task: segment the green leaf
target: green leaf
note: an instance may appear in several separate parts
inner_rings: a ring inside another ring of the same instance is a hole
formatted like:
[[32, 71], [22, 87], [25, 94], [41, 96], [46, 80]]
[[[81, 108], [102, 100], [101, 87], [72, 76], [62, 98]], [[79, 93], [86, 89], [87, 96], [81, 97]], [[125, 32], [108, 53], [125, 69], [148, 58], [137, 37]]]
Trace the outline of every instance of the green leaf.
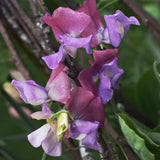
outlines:
[[159, 108], [160, 102], [160, 86], [157, 79], [156, 78], [153, 71], [153, 68], [151, 68], [145, 72], [140, 79], [136, 87], [136, 92], [137, 104], [137, 108], [144, 116], [148, 118], [151, 123], [155, 125], [159, 124], [160, 120], [160, 106]]
[[160, 133], [156, 132], [151, 132], [147, 133], [147, 134], [155, 143], [160, 145]]
[[140, 136], [135, 130], [135, 127], [132, 121], [127, 116], [123, 114], [119, 114], [119, 120], [122, 131], [127, 141], [137, 155], [138, 155], [141, 160], [155, 160], [155, 156], [147, 147], [145, 141], [145, 139]]

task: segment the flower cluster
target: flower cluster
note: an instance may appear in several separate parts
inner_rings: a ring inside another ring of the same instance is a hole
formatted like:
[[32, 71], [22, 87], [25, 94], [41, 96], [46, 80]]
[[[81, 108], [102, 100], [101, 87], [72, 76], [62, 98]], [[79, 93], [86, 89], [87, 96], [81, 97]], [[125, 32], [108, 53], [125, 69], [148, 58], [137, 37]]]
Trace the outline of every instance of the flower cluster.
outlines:
[[[25, 103], [33, 105], [42, 105], [42, 110], [31, 114], [31, 117], [38, 120], [42, 119], [46, 119], [46, 124], [28, 135], [29, 142], [35, 147], [41, 146], [48, 155], [55, 156], [61, 156], [61, 142], [63, 138], [70, 138], [82, 141], [82, 144], [91, 149], [100, 150], [101, 148], [97, 141], [97, 136], [98, 128], [103, 128], [105, 117], [105, 105], [113, 96], [114, 89], [119, 89], [119, 84], [118, 80], [123, 73], [123, 69], [118, 68], [117, 62], [118, 60], [118, 49], [91, 50], [102, 43], [112, 44], [115, 48], [119, 46], [121, 40], [128, 31], [131, 24], [139, 25], [138, 20], [134, 17], [127, 17], [118, 9], [114, 15], [105, 15], [104, 18], [106, 23], [106, 27], [103, 26], [101, 16], [96, 7], [96, 0], [87, 0], [83, 3], [82, 7], [75, 11], [71, 9], [60, 7], [54, 11], [52, 15], [47, 12], [41, 20], [51, 27], [57, 41], [61, 44], [57, 53], [42, 58], [50, 69], [53, 69], [45, 88], [39, 85], [34, 80], [24, 81], [19, 81], [13, 80], [11, 84], [17, 89], [21, 97]], [[93, 53], [93, 58], [94, 62], [90, 61], [91, 67], [85, 69], [80, 72], [77, 78], [79, 81], [81, 86], [77, 87], [71, 87], [69, 78], [67, 74], [68, 68], [62, 63], [68, 53], [72, 58], [76, 58], [77, 48], [84, 48], [88, 55]], [[52, 110], [49, 105], [52, 101], [56, 101], [60, 103], [64, 104], [64, 108], [55, 113]]]

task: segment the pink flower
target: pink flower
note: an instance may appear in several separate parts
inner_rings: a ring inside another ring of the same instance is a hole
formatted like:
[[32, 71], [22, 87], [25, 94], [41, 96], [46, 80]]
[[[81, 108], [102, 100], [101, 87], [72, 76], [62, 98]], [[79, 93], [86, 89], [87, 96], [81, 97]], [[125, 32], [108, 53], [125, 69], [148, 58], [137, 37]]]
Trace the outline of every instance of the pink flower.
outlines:
[[25, 103], [34, 105], [38, 105], [42, 104], [43, 105], [42, 110], [44, 113], [49, 114], [51, 113], [49, 111], [48, 113], [48, 108], [46, 104], [46, 102], [52, 101], [50, 100], [57, 101], [65, 104], [70, 95], [70, 84], [69, 79], [65, 72], [66, 72], [67, 68], [63, 65], [65, 64], [60, 63], [58, 67], [54, 70], [53, 70], [49, 80], [45, 88], [37, 84], [36, 82], [32, 80], [26, 81], [19, 81], [13, 80], [11, 84], [12, 85], [17, 89], [19, 93], [21, 98], [23, 99]]
[[68, 110], [71, 115], [74, 119], [79, 119], [87, 121], [91, 121], [92, 122], [96, 121], [100, 123], [100, 127], [102, 128], [104, 124], [105, 116], [105, 106], [101, 103], [101, 99], [97, 96], [96, 96], [91, 92], [85, 89], [80, 87], [77, 87], [71, 91], [70, 100], [69, 98], [66, 104], [66, 110]]
[[81, 47], [85, 48], [87, 53], [91, 55], [92, 51], [90, 47], [92, 35], [90, 35], [87, 37], [79, 38], [84, 29], [87, 27], [90, 22], [90, 17], [84, 13], [82, 13], [72, 10], [68, 8], [59, 7], [53, 12], [52, 16], [48, 13], [46, 13], [42, 20], [50, 26], [51, 26], [55, 36], [56, 40], [61, 43], [61, 45], [58, 52], [52, 55], [46, 56], [42, 58], [46, 63], [50, 69], [54, 69], [59, 65], [57, 64], [64, 60], [67, 54], [68, 54], [73, 57], [77, 56], [76, 55], [77, 48], [81, 48]]
[[118, 56], [118, 49], [109, 49], [101, 51], [95, 50], [93, 51], [94, 63], [92, 63], [92, 66], [88, 68], [81, 71], [78, 77], [79, 80], [83, 88], [84, 88], [90, 91], [95, 95], [100, 97], [103, 104], [105, 104], [111, 99], [113, 95], [113, 91], [112, 86], [114, 89], [118, 89], [119, 87], [119, 82], [118, 84], [119, 77], [123, 74], [123, 70], [118, 68], [117, 64]]

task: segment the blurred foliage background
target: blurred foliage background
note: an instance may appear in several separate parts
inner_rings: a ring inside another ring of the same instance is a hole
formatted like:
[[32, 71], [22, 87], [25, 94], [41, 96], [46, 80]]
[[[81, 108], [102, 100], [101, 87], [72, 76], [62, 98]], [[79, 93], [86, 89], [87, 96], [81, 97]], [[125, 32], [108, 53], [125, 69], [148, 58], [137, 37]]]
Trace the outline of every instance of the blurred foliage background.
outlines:
[[[135, 26], [131, 26], [130, 30], [126, 36], [123, 39], [119, 47], [119, 67], [124, 69], [124, 73], [120, 80], [120, 90], [116, 92], [113, 100], [106, 105], [106, 117], [117, 133], [124, 136], [134, 152], [135, 158], [145, 160], [160, 159], [160, 64], [160, 44], [153, 34], [154, 30], [149, 30], [143, 22], [141, 18], [137, 17], [139, 20], [141, 25], [139, 27]], [[22, 107], [23, 106], [30, 110], [31, 112], [37, 110], [31, 106], [27, 105], [15, 100], [13, 96], [14, 92], [11, 93], [11, 96], [6, 93], [6, 82], [10, 82], [12, 79], [20, 77], [12, 70], [17, 70], [14, 58], [4, 40], [4, 31], [0, 36], [0, 84], [1, 88], [0, 93], [0, 99], [1, 103], [0, 108], [0, 160], [29, 160], [33, 159], [38, 160], [42, 158], [43, 152], [41, 148], [33, 148], [27, 140], [26, 135], [35, 129], [40, 127], [43, 122], [39, 122], [32, 120], [23, 112]], [[0, 5], [0, 18], [1, 34], [3, 25], [8, 36], [18, 55], [29, 72], [31, 78], [41, 85], [45, 86], [50, 73], [40, 59], [41, 55], [37, 53], [37, 48], [31, 47], [33, 43], [18, 37], [19, 33], [15, 33], [18, 29], [23, 27], [16, 18], [7, 1], [1, 0]], [[118, 9], [119, 9], [128, 16], [137, 16], [132, 10], [119, 0], [97, 0], [97, 7], [101, 14], [103, 20], [103, 15], [112, 14]], [[150, 15], [154, 17], [157, 24], [160, 23], [160, 0], [136, 0]], [[44, 2], [50, 13], [51, 13], [59, 6], [69, 7], [67, 2], [70, 2], [69, 5], [76, 3], [77, 6], [81, 6], [83, 0], [67, 1], [59, 0], [45, 0]], [[115, 149], [119, 159], [123, 160], [127, 159], [127, 153], [124, 153], [123, 147], [115, 147], [119, 141], [110, 136], [108, 131], [106, 139], [112, 141], [111, 147]], [[15, 1], [21, 6], [27, 16], [35, 23], [35, 19], [30, 6], [29, 0], [12, 0], [11, 3]], [[58, 160], [63, 159], [70, 160], [74, 158], [69, 149], [63, 143], [63, 153], [62, 157], [58, 158], [47, 156], [46, 160], [54, 159]], [[58, 48], [59, 44], [55, 41], [51, 29], [45, 26], [46, 33], [54, 44], [54, 48]], [[22, 118], [15, 118], [9, 113], [9, 109], [11, 106], [15, 108]], [[13, 22], [9, 23], [12, 19], [20, 25], [15, 30]], [[39, 5], [39, 12], [42, 17], [44, 14], [44, 10]], [[92, 152], [95, 159], [100, 159], [97, 152]], [[74, 62], [78, 63], [80, 58], [78, 56]], [[89, 57], [85, 54], [84, 60]], [[26, 31], [22, 29], [23, 32], [27, 35]], [[39, 43], [44, 39], [39, 39]], [[20, 12], [21, 17], [25, 19]], [[160, 27], [160, 26], [155, 26], [155, 28]], [[25, 38], [30, 40], [30, 37]], [[83, 64], [86, 66], [89, 64]]]

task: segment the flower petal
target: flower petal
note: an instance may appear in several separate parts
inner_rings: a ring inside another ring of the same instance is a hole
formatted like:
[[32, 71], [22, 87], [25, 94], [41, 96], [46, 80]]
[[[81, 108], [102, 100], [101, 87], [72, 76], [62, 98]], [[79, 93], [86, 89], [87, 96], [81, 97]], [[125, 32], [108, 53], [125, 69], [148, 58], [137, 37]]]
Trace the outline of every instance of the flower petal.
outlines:
[[[96, 121], [100, 122], [100, 127], [103, 127], [104, 123], [104, 117], [105, 107], [101, 102], [100, 98], [96, 96], [95, 96], [90, 92], [83, 88], [78, 87], [72, 90], [70, 99], [67, 101], [66, 108], [73, 117], [75, 119], [81, 119], [89, 121]], [[98, 109], [98, 114], [97, 112]]]
[[53, 69], [55, 69], [61, 61], [63, 61], [67, 54], [67, 53], [64, 49], [64, 44], [62, 43], [60, 47], [58, 52], [51, 55], [42, 57], [42, 58], [45, 62], [47, 64], [48, 68]]
[[105, 63], [109, 63], [110, 62], [116, 57], [118, 57], [118, 49], [109, 49], [101, 51], [95, 50], [93, 50], [93, 57], [95, 62], [92, 65], [92, 66], [86, 69], [82, 70], [79, 74], [78, 79], [80, 82], [82, 87], [90, 91], [94, 94], [97, 95], [98, 89], [98, 84], [96, 83], [99, 77], [99, 73], [102, 68], [102, 67]]
[[57, 41], [61, 42], [61, 40], [59, 38], [60, 34], [61, 35], [67, 34], [73, 37], [78, 37], [81, 33], [87, 26], [90, 22], [90, 17], [84, 13], [78, 12], [68, 8], [59, 7], [53, 12], [52, 17], [50, 14], [46, 13], [46, 14], [42, 19], [44, 22], [51, 26]]
[[48, 135], [48, 131], [49, 133], [50, 128], [49, 124], [46, 124], [44, 125], [38, 129], [34, 131], [27, 136], [29, 141], [32, 145], [32, 146], [37, 147], [39, 147], [46, 138]]
[[67, 103], [66, 102], [70, 96], [70, 84], [69, 79], [66, 73], [65, 72], [68, 68], [63, 65], [65, 64], [60, 63], [57, 68], [53, 70], [49, 79], [47, 83], [46, 88], [48, 92], [49, 97], [53, 100], [56, 101], [63, 103]]
[[21, 98], [23, 99], [25, 103], [34, 105], [38, 105], [43, 103], [44, 101], [48, 99], [48, 95], [46, 89], [39, 85], [34, 81], [33, 80], [25, 81], [18, 81], [14, 80], [11, 82], [11, 86], [12, 85], [17, 89], [19, 93]]
[[43, 142], [42, 145], [42, 147], [46, 154], [50, 155], [51, 156], [61, 156], [62, 153], [61, 142], [58, 142], [58, 140], [56, 134], [50, 130], [47, 137], [46, 138]]
[[120, 77], [123, 73], [124, 72], [123, 69], [118, 68], [117, 62], [118, 60], [117, 56], [114, 60], [109, 63], [103, 65], [103, 75], [106, 76], [107, 76], [112, 79], [111, 82], [112, 82], [112, 86], [113, 88], [118, 90], [119, 88], [119, 83], [118, 81]]
[[35, 112], [30, 115], [32, 119], [41, 120], [42, 119], [46, 119], [48, 117], [44, 115], [41, 111], [36, 111], [38, 112]]
[[[90, 48], [91, 43], [92, 35], [89, 36], [84, 38], [78, 38], [67, 36], [60, 36], [60, 40], [61, 38], [64, 44], [64, 49], [65, 47], [65, 46], [77, 48], [83, 48], [81, 47], [85, 48], [87, 53], [90, 54], [92, 53], [91, 46]], [[69, 52], [65, 51], [69, 54], [71, 53]], [[72, 50], [70, 51], [72, 52]], [[72, 53], [70, 54], [72, 55]]]
[[96, 149], [94, 150], [99, 150], [101, 149], [97, 142], [97, 134], [99, 123], [100, 122], [93, 122], [81, 120], [75, 120], [75, 121], [71, 123], [71, 138], [80, 140], [81, 138], [82, 140], [82, 144], [88, 147], [89, 148]]
[[109, 78], [102, 73], [100, 76], [100, 82], [98, 90], [98, 94], [101, 99], [103, 104], [105, 104], [112, 98], [113, 94], [113, 90], [111, 88], [111, 83]]
[[106, 39], [107, 39], [109, 38], [105, 35], [108, 35], [109, 37], [110, 42], [114, 47], [118, 47], [121, 41], [121, 40], [123, 37], [129, 30], [131, 24], [138, 25], [140, 25], [137, 19], [134, 17], [133, 16], [128, 18], [128, 17], [123, 14], [120, 10], [117, 10], [115, 14], [111, 15], [105, 15], [104, 18], [106, 23], [106, 27], [103, 34], [105, 38], [104, 39], [104, 43]]
[[101, 42], [102, 38], [102, 33], [104, 29], [100, 13], [97, 9], [96, 6], [96, 0], [86, 0], [85, 2], [84, 0], [82, 7], [80, 7], [77, 11], [85, 13], [91, 17], [91, 20], [89, 24], [82, 33], [82, 37], [86, 37], [90, 35], [93, 35], [91, 47], [95, 47]]
[[47, 107], [46, 102], [44, 102], [42, 106], [42, 113], [46, 116], [50, 116], [52, 113], [48, 106]]

